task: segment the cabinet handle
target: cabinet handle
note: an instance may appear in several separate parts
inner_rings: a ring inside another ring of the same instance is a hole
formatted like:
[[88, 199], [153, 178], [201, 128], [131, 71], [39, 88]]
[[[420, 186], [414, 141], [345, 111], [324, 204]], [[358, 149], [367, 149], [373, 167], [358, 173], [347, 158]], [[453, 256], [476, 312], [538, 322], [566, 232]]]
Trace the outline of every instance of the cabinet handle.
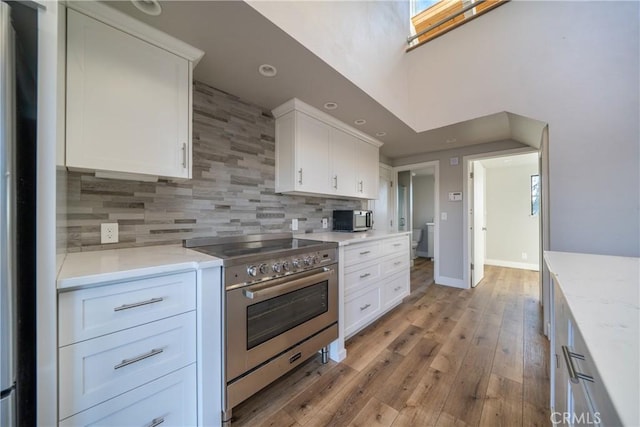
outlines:
[[365, 305], [361, 307], [360, 306], [360, 311], [364, 311], [365, 310], [371, 306], [371, 304], [367, 304]]
[[334, 189], [337, 189], [338, 187], [338, 178], [336, 174], [334, 177]]
[[392, 245], [395, 247], [398, 247], [403, 245], [400, 243], [396, 243]]
[[567, 346], [562, 346], [562, 349], [565, 361], [571, 382], [576, 383], [581, 379], [594, 383], [594, 379], [592, 376], [578, 372], [575, 369], [573, 362], [573, 358], [581, 360], [585, 360], [585, 357], [582, 355], [577, 353], [571, 352]]
[[159, 418], [154, 418], [151, 422], [147, 427], [155, 427], [163, 423], [164, 423], [165, 419], [164, 417], [157, 417]]
[[363, 181], [361, 181], [363, 180], [359, 181], [360, 190], [359, 190], [362, 194], [363, 190]]
[[116, 307], [113, 309], [115, 312], [134, 308], [142, 306], [156, 303], [161, 302], [164, 300], [162, 297], [156, 297], [158, 298], [153, 298], [149, 300], [134, 303], [128, 304], [123, 304], [122, 306]]
[[401, 289], [402, 289], [402, 286], [397, 286], [399, 287], [394, 288], [394, 292], [396, 292]]
[[365, 251], [358, 253], [361, 255], [365, 255], [371, 253], [371, 251]]
[[368, 277], [372, 274], [368, 273], [364, 273], [366, 274], [363, 274], [358, 277], [362, 278], [360, 279]]
[[394, 263], [394, 267], [395, 266], [402, 264], [402, 261], [398, 261]]
[[183, 156], [182, 167], [186, 169], [187, 167], [187, 145], [188, 144], [184, 143], [182, 145], [182, 152]]
[[299, 174], [299, 179], [298, 183], [302, 185], [303, 181], [303, 170], [301, 167], [298, 172]]
[[165, 350], [162, 349], [153, 349], [147, 353], [128, 359], [123, 359], [122, 362], [114, 366], [114, 370], [116, 370], [124, 367], [138, 362], [161, 353]]

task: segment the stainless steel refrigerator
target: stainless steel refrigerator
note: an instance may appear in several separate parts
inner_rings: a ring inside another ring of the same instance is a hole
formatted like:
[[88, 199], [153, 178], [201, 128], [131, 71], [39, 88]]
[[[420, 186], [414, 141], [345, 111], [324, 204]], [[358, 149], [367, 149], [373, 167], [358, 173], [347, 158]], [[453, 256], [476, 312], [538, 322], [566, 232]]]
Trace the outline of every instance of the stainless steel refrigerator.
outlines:
[[0, 368], [0, 426], [16, 426], [16, 420], [16, 308], [16, 259], [15, 216], [16, 208], [15, 185], [15, 134], [16, 130], [14, 33], [11, 23], [11, 10], [8, 4], [0, 1], [0, 161], [0, 178], [2, 182], [0, 188], [1, 207], [0, 212]]

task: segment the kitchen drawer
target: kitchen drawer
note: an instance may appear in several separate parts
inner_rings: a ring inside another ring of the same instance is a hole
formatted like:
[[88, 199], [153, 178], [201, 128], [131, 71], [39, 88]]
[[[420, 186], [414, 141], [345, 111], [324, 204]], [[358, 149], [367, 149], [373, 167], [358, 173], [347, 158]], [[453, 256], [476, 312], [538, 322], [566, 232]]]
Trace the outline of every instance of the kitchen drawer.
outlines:
[[196, 370], [195, 363], [191, 365], [130, 391], [64, 420], [59, 423], [59, 427], [84, 426], [149, 426], [156, 425], [181, 427], [186, 426], [193, 426], [197, 425], [196, 390]]
[[59, 403], [60, 419], [65, 418], [104, 401], [192, 363], [196, 361], [196, 324], [195, 311], [187, 313], [64, 347], [59, 349]]
[[349, 272], [345, 272], [344, 289], [346, 293], [360, 288], [378, 279], [381, 275], [381, 267], [380, 263], [375, 262], [373, 263], [369, 263], [363, 268], [353, 270]]
[[404, 270], [408, 270], [410, 267], [409, 255], [405, 253], [398, 256], [391, 257], [386, 259], [381, 262], [381, 269], [383, 275], [393, 274]]
[[394, 306], [400, 303], [404, 297], [408, 296], [410, 292], [410, 280], [408, 271], [398, 273], [384, 280], [383, 289], [383, 310]]
[[369, 323], [376, 318], [381, 309], [381, 288], [377, 285], [367, 288], [352, 295], [345, 301], [345, 323], [344, 327], [345, 331], [345, 335], [347, 338]]
[[196, 309], [195, 271], [183, 273], [136, 280], [105, 286], [61, 293], [59, 297], [59, 345], [63, 346], [175, 315]]
[[383, 240], [381, 243], [381, 254], [384, 255], [398, 254], [405, 253], [409, 256], [410, 246], [408, 234], [404, 236], [398, 237]]
[[359, 263], [374, 259], [380, 255], [380, 244], [377, 240], [376, 242], [366, 243], [362, 243], [346, 246], [344, 253], [344, 264], [345, 268], [355, 265]]

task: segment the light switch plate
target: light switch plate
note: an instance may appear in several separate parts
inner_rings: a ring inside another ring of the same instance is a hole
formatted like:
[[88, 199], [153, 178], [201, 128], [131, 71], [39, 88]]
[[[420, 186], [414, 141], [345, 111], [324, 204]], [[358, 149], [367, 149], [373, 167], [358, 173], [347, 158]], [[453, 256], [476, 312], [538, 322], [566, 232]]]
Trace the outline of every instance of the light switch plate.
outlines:
[[324, 229], [328, 228], [328, 219], [326, 218], [322, 218], [322, 228]]
[[292, 219], [291, 226], [292, 231], [297, 231], [298, 229], [298, 220], [299, 219], [296, 218]]
[[102, 223], [101, 226], [101, 244], [116, 243], [120, 240], [118, 235], [119, 231], [118, 223]]
[[441, 212], [441, 220], [442, 220], [446, 221], [447, 219], [447, 212]]

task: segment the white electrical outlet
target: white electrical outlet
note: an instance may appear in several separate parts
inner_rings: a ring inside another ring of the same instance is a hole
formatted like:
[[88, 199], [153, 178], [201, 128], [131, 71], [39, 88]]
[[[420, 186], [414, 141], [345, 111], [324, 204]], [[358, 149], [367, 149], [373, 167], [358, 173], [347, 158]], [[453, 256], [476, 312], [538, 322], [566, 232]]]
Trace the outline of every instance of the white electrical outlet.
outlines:
[[298, 229], [298, 220], [299, 219], [296, 218], [292, 219], [291, 226], [292, 231], [297, 231]]
[[328, 228], [328, 219], [326, 218], [322, 218], [322, 228], [324, 229]]
[[528, 256], [526, 252], [522, 252], [521, 256], [522, 258], [522, 260], [527, 260], [528, 258]]
[[102, 223], [101, 226], [101, 244], [113, 243], [117, 243], [119, 241], [118, 234], [118, 223]]

